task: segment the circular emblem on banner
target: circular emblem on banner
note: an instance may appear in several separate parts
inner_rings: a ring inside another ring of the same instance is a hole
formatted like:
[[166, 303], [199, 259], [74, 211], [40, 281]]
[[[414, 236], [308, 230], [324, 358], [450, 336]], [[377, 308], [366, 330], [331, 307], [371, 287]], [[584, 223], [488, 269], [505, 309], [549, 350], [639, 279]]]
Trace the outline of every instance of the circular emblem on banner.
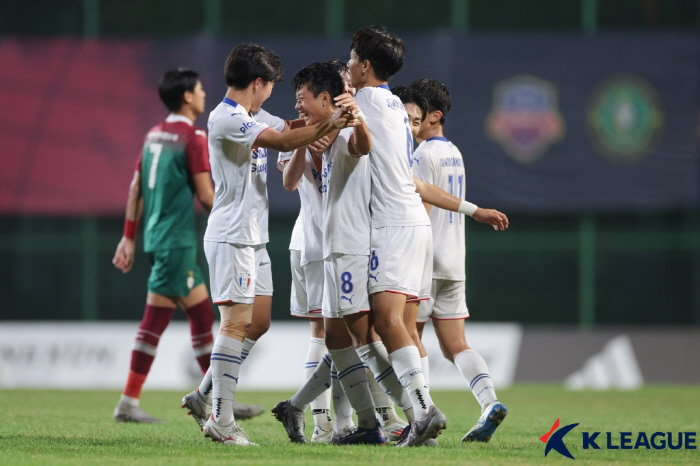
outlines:
[[512, 159], [524, 164], [532, 163], [540, 159], [551, 145], [562, 140], [565, 134], [565, 123], [558, 110], [558, 92], [556, 86], [550, 82], [531, 75], [519, 75], [499, 82], [494, 86], [493, 99], [493, 106], [486, 120], [485, 125], [488, 136], [499, 144]]
[[632, 75], [616, 75], [604, 81], [590, 97], [587, 112], [587, 129], [595, 149], [613, 162], [636, 163], [654, 150], [663, 133], [664, 115], [663, 108], [658, 93], [647, 81], [640, 77]]

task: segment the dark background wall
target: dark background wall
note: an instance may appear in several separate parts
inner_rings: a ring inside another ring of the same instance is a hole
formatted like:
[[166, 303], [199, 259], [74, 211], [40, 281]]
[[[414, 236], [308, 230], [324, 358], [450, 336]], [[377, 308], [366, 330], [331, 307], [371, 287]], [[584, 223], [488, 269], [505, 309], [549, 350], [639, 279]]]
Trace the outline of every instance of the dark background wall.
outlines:
[[[146, 129], [164, 115], [153, 88], [164, 68], [185, 64], [201, 70], [211, 110], [223, 93], [219, 72], [228, 49], [241, 40], [256, 40], [274, 48], [285, 60], [287, 83], [296, 69], [312, 60], [346, 56], [352, 30], [376, 22], [404, 36], [408, 47], [406, 66], [394, 81], [401, 85], [428, 74], [449, 84], [456, 102], [445, 130], [463, 151], [468, 172], [467, 194], [478, 204], [503, 209], [511, 218], [511, 230], [498, 234], [474, 222], [468, 222], [468, 304], [474, 320], [591, 325], [628, 323], [700, 325], [700, 213], [698, 209], [699, 10], [697, 1], [606, 0], [594, 1], [517, 0], [387, 1], [267, 1], [264, 15], [252, 4], [219, 0], [119, 1], [110, 0], [0, 1], [0, 56], [5, 64], [0, 76], [2, 98], [12, 110], [0, 118], [0, 319], [139, 319], [143, 308], [149, 266], [142, 252], [132, 273], [121, 275], [109, 262], [121, 234], [123, 205], [134, 158]], [[664, 123], [660, 138], [634, 164], [616, 162], [596, 147], [586, 122], [589, 102], [599, 83], [619, 71], [641, 76], [661, 97]], [[515, 159], [485, 131], [485, 122], [494, 105], [494, 84], [525, 72], [555, 84], [559, 99], [556, 106], [567, 126], [564, 138], [546, 147], [541, 158], [529, 164]], [[280, 177], [272, 170], [269, 181], [272, 214], [270, 251], [275, 281], [274, 318], [287, 319], [289, 293], [288, 243], [299, 197], [280, 189]], [[292, 96], [285, 81], [277, 87], [267, 109], [292, 119]], [[67, 202], [57, 195], [57, 179], [70, 188]], [[198, 227], [202, 233], [207, 219], [200, 214]], [[201, 253], [199, 262], [206, 275], [206, 261]]]

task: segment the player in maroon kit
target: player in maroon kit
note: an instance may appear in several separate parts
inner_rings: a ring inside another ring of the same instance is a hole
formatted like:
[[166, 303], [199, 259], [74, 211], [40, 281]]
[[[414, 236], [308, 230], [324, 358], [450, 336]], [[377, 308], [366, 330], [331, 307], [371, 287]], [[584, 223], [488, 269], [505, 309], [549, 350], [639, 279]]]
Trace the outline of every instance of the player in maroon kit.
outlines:
[[[203, 373], [208, 369], [213, 341], [212, 330], [214, 315], [205, 284], [196, 260], [197, 242], [195, 230], [195, 218], [192, 199], [194, 193], [202, 206], [211, 211], [214, 193], [209, 164], [206, 133], [192, 124], [205, 109], [205, 93], [195, 70], [176, 69], [166, 72], [159, 84], [159, 95], [170, 112], [167, 118], [148, 132], [136, 168], [130, 187], [125, 219], [124, 233], [113, 259], [113, 265], [126, 274], [133, 266], [137, 223], [142, 212], [144, 217], [144, 248], [152, 265], [145, 310], [132, 353], [129, 375], [124, 391], [114, 412], [114, 420], [136, 422], [160, 422], [139, 408], [140, 392], [155, 356], [159, 338], [169, 323], [177, 307], [181, 307], [188, 317], [195, 356]], [[247, 406], [241, 403], [234, 407], [237, 418], [248, 418], [261, 413], [264, 408]]]

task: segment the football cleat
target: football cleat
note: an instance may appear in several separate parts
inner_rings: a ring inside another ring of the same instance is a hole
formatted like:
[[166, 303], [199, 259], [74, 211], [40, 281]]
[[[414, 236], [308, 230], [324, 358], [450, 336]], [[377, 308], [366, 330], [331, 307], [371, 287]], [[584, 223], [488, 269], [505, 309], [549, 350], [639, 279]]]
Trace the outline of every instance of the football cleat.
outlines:
[[350, 425], [345, 427], [344, 426], [341, 432], [336, 432], [334, 429], [331, 439], [330, 443], [332, 444], [336, 444], [339, 439], [348, 435], [354, 431], [355, 429], [354, 425]]
[[350, 433], [335, 440], [333, 443], [339, 445], [356, 445], [360, 444], [369, 445], [383, 445], [388, 442], [379, 422], [375, 427], [371, 429], [367, 429], [359, 427]]
[[408, 424], [408, 423], [395, 415], [387, 420], [380, 420], [381, 425], [384, 432], [387, 438], [391, 441], [398, 441], [402, 433]]
[[222, 426], [216, 423], [212, 416], [210, 415], [203, 428], [206, 437], [210, 437], [213, 442], [218, 442], [225, 445], [248, 446], [257, 446], [257, 444], [251, 441], [243, 429], [241, 428], [233, 421], [228, 426]]
[[433, 439], [440, 435], [442, 431], [446, 428], [446, 416], [434, 405], [429, 408], [428, 415], [422, 419], [412, 422], [407, 434], [404, 433], [396, 446], [400, 447], [415, 446], [420, 446], [425, 444], [428, 439]]
[[311, 439], [311, 443], [330, 443], [332, 439], [333, 435], [333, 428], [332, 423], [327, 424], [322, 426], [318, 424], [314, 426], [314, 431]]
[[495, 402], [487, 407], [483, 412], [477, 422], [465, 435], [462, 439], [463, 442], [475, 441], [484, 442], [489, 442], [495, 431], [507, 415], [507, 410], [505, 406], [499, 402]]
[[233, 410], [234, 418], [240, 420], [246, 420], [261, 415], [265, 410], [264, 406], [256, 405], [248, 405], [244, 403], [233, 400]]
[[286, 400], [278, 403], [272, 410], [272, 412], [275, 418], [282, 423], [291, 441], [295, 443], [307, 443], [307, 440], [304, 434], [305, 424], [304, 411], [292, 406], [289, 400]]
[[[408, 424], [401, 434], [400, 438], [398, 440], [396, 446], [402, 446], [398, 444], [405, 443], [411, 430], [411, 424]], [[437, 439], [429, 438], [423, 444], [423, 446], [434, 447], [439, 445]]]
[[198, 389], [183, 397], [181, 407], [187, 409], [188, 413], [197, 423], [200, 427], [200, 431], [203, 428], [212, 411], [212, 406], [205, 402]]
[[124, 401], [120, 401], [116, 407], [113, 414], [115, 421], [120, 422], [152, 423], [164, 423], [166, 421], [155, 418], [145, 412], [138, 406], [132, 405]]

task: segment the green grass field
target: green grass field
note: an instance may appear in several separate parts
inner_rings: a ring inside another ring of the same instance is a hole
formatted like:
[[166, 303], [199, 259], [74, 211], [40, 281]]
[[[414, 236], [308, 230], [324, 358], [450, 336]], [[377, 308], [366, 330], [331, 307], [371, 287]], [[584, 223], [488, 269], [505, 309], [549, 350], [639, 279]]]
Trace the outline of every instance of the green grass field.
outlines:
[[[216, 465], [380, 465], [384, 466], [514, 464], [568, 464], [572, 461], [553, 451], [545, 459], [544, 445], [539, 439], [559, 417], [562, 426], [579, 422], [578, 426], [565, 437], [565, 443], [578, 464], [700, 464], [700, 453], [696, 450], [605, 450], [582, 450], [582, 431], [621, 432], [657, 432], [700, 431], [700, 386], [650, 386], [636, 392], [571, 392], [554, 385], [520, 385], [499, 392], [499, 397], [510, 413], [489, 444], [466, 444], [459, 441], [478, 417], [478, 407], [470, 392], [433, 392], [433, 398], [448, 417], [448, 428], [439, 439], [440, 447], [401, 449], [390, 447], [339, 447], [327, 445], [291, 445], [280, 423], [268, 414], [241, 423], [252, 439], [261, 445], [256, 448], [226, 447], [203, 438], [196, 424], [179, 407], [182, 392], [145, 392], [142, 396], [142, 407], [151, 414], [167, 420], [167, 424], [154, 425], [116, 424], [111, 417], [119, 393], [104, 391], [43, 391], [11, 390], [0, 391], [0, 408], [5, 420], [0, 427], [0, 465], [44, 464], [61, 465], [122, 464], [137, 465], [174, 465], [187, 464]], [[291, 394], [286, 392], [241, 392], [240, 400], [270, 407]], [[310, 415], [307, 414], [307, 432], [310, 436]]]

